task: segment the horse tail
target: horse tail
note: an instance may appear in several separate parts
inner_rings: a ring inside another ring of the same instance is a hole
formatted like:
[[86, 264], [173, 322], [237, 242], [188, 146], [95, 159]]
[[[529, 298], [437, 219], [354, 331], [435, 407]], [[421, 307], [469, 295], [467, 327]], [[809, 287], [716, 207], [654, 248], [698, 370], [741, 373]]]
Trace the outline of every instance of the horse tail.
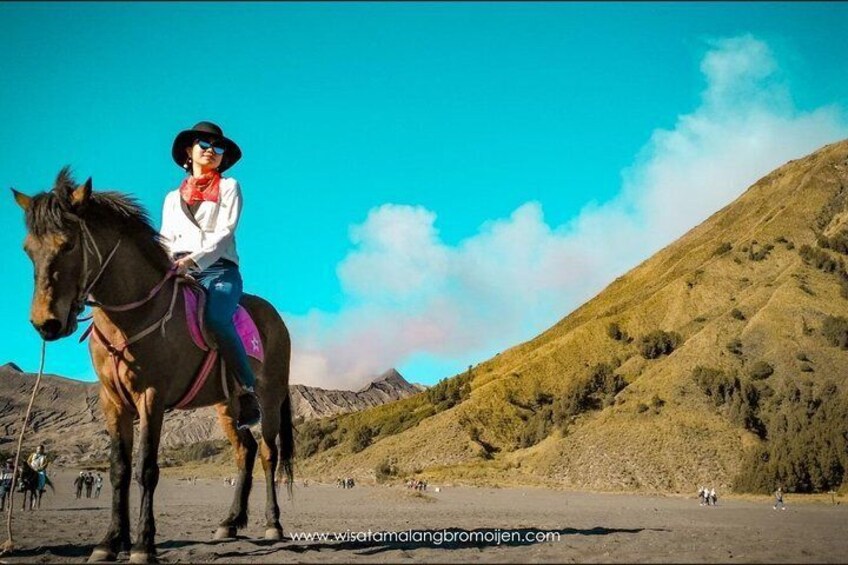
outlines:
[[49, 486], [51, 490], [51, 491], [55, 492], [55, 488], [53, 483], [48, 475], [45, 475], [45, 486]]
[[294, 429], [292, 418], [292, 401], [290, 393], [287, 388], [281, 407], [279, 440], [280, 438], [280, 472], [285, 474], [287, 481], [287, 488], [290, 499], [293, 494], [293, 462], [295, 454]]

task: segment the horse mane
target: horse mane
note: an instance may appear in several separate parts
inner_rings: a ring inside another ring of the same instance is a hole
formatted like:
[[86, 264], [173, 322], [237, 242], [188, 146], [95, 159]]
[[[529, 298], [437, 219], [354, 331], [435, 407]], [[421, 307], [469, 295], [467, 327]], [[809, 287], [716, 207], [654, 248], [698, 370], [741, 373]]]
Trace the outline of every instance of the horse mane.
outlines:
[[72, 209], [71, 200], [72, 193], [78, 186], [73, 177], [69, 166], [65, 166], [60, 171], [51, 190], [37, 194], [32, 199], [26, 213], [26, 223], [28, 231], [39, 237], [48, 233], [68, 231], [67, 214], [80, 215], [90, 225], [114, 229], [137, 244], [143, 255], [155, 265], [166, 268], [170, 265], [170, 260], [157, 230], [152, 226], [148, 213], [135, 198], [116, 191], [92, 191], [83, 211], [78, 214]]

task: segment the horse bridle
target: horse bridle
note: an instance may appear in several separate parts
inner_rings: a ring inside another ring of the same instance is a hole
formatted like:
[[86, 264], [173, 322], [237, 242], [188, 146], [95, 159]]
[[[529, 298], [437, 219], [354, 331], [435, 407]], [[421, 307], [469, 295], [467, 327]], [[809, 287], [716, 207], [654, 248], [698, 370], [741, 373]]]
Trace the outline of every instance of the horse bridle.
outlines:
[[[82, 257], [83, 266], [81, 278], [80, 290], [72, 306], [76, 310], [75, 315], [79, 315], [86, 305], [96, 307], [109, 311], [128, 311], [140, 306], [155, 297], [167, 281], [176, 274], [175, 266], [168, 270], [165, 275], [151, 290], [146, 297], [138, 301], [119, 305], [107, 305], [94, 299], [91, 292], [104, 273], [121, 243], [123, 238], [119, 238], [110, 252], [104, 259], [94, 238], [84, 220], [80, 217], [69, 212], [63, 212], [66, 218], [78, 223], [80, 227], [80, 238], [82, 242]], [[89, 253], [96, 255], [100, 267], [91, 281], [87, 283], [82, 282], [89, 276]], [[83, 321], [91, 318], [87, 317]]]
[[[79, 315], [84, 309], [86, 305], [92, 305], [89, 299], [91, 291], [104, 273], [106, 268], [111, 261], [120, 245], [122, 238], [119, 238], [115, 245], [104, 261], [104, 259], [93, 237], [84, 220], [80, 217], [74, 214], [68, 212], [64, 212], [64, 217], [78, 223], [80, 227], [80, 232], [79, 237], [81, 241], [82, 248], [81, 248], [83, 268], [79, 288], [80, 289], [71, 307], [75, 310], [75, 316]], [[96, 254], [100, 267], [98, 271], [90, 282], [86, 283], [84, 281], [89, 275], [89, 253]]]

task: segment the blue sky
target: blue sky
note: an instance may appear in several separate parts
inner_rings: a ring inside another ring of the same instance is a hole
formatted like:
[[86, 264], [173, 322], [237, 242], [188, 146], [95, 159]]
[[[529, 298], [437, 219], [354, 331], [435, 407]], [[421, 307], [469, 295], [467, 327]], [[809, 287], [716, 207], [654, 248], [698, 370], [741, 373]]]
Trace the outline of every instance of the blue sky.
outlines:
[[[0, 185], [32, 193], [48, 188], [60, 167], [70, 163], [80, 180], [92, 175], [95, 189], [118, 189], [138, 196], [159, 226], [162, 197], [183, 177], [168, 155], [174, 134], [202, 119], [217, 122], [243, 149], [245, 158], [230, 171], [243, 187], [246, 208], [237, 235], [246, 291], [269, 298], [289, 322], [294, 342], [293, 381], [328, 387], [355, 388], [392, 365], [411, 380], [429, 384], [540, 333], [619, 276], [730, 201], [772, 168], [848, 135], [845, 117], [848, 6], [840, 3], [224, 3], [7, 3], [0, 4], [0, 124]], [[8, 195], [0, 206], [0, 245], [6, 257], [8, 303], [0, 336], [0, 362], [13, 361], [29, 372], [37, 369], [39, 340], [27, 321], [32, 289], [31, 267], [21, 248], [24, 232], [21, 212]], [[48, 346], [47, 371], [87, 380], [94, 379], [84, 347], [71, 338]]]

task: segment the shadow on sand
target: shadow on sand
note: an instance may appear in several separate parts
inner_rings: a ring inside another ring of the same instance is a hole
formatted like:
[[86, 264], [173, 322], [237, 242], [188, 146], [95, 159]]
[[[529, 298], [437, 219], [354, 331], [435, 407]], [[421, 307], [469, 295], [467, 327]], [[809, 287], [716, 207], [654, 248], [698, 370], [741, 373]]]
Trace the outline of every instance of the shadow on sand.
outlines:
[[[82, 562], [87, 559], [95, 548], [95, 544], [58, 544], [56, 545], [41, 545], [16, 549], [10, 554], [4, 557], [3, 560], [10, 558], [40, 557], [41, 562], [49, 561], [49, 556], [68, 558], [81, 558]], [[234, 540], [174, 540], [157, 544], [157, 550], [161, 552], [171, 549], [177, 549], [189, 546], [211, 546], [228, 543]], [[119, 555], [119, 562], [122, 556], [126, 558], [126, 551]]]
[[[395, 550], [409, 551], [423, 548], [449, 550], [472, 548], [481, 549], [492, 547], [519, 547], [559, 541], [565, 536], [602, 536], [614, 534], [638, 534], [646, 528], [627, 529], [596, 527], [589, 529], [579, 529], [569, 528], [549, 530], [530, 528], [509, 529], [491, 528], [481, 528], [470, 530], [455, 528], [370, 532], [370, 535], [354, 532], [346, 539], [333, 533], [329, 533], [316, 542], [302, 534], [297, 542], [287, 535], [285, 544], [256, 540], [253, 545], [261, 545], [263, 549], [215, 553], [217, 558], [237, 558], [241, 556], [261, 557], [281, 551], [296, 553], [304, 553], [312, 551], [351, 551], [364, 556]], [[670, 531], [663, 529], [647, 529], [651, 531]]]
[[[495, 528], [480, 528], [471, 530], [452, 528], [423, 530], [375, 531], [367, 535], [363, 533], [353, 533], [345, 540], [339, 532], [338, 541], [335, 533], [322, 534], [322, 539], [318, 542], [307, 539], [305, 534], [297, 541], [288, 535], [282, 543], [240, 536], [234, 540], [169, 540], [157, 544], [157, 553], [167, 563], [169, 551], [189, 547], [200, 547], [226, 546], [234, 543], [247, 542], [257, 549], [241, 549], [223, 552], [210, 552], [215, 559], [237, 559], [241, 557], [263, 557], [283, 551], [298, 554], [314, 551], [349, 551], [364, 556], [373, 555], [388, 551], [408, 551], [427, 548], [431, 549], [452, 550], [473, 548], [480, 549], [495, 547], [519, 547], [559, 541], [565, 536], [602, 536], [618, 534], [636, 534], [646, 531], [671, 531], [666, 529], [646, 528], [630, 529], [596, 527], [588, 529], [565, 528], [549, 530], [533, 528], [505, 529]], [[49, 560], [49, 556], [86, 559], [94, 549], [94, 544], [62, 544], [53, 546], [44, 545], [18, 549], [6, 558], [40, 557], [39, 561]]]

